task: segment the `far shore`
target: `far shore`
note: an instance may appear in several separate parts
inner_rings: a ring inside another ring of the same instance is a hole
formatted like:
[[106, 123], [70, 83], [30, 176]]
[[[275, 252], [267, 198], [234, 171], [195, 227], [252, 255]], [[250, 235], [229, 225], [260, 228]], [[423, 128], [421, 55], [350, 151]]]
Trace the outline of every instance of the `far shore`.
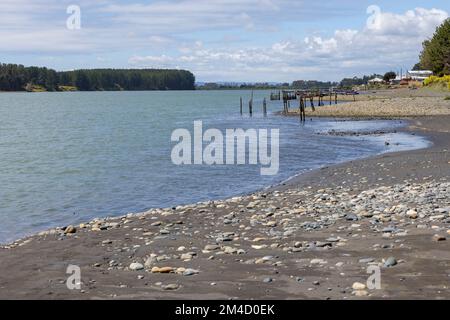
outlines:
[[[450, 101], [441, 96], [404, 96], [400, 92], [394, 97], [385, 96], [367, 101], [318, 107], [314, 113], [309, 110], [307, 116], [346, 118], [408, 118], [408, 132], [427, 136], [433, 143], [431, 148], [386, 154], [318, 169], [299, 176], [271, 189], [229, 199], [161, 209], [115, 218], [102, 218], [79, 225], [49, 230], [0, 248], [0, 298], [9, 299], [310, 299], [450, 299], [448, 284], [450, 273]], [[82, 290], [69, 290], [65, 284], [67, 265], [79, 265], [82, 273]], [[366, 287], [368, 266], [380, 267], [382, 288], [376, 289]]]

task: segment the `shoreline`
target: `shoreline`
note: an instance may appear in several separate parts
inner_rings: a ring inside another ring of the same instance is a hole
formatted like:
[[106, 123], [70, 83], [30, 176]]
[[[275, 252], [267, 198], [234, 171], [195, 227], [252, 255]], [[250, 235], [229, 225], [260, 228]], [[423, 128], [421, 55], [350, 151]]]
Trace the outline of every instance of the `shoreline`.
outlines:
[[[210, 201], [112, 218], [99, 219], [63, 230], [59, 229], [24, 238], [11, 248], [0, 247], [0, 299], [250, 299], [367, 299], [450, 298], [448, 284], [450, 261], [449, 238], [450, 232], [449, 202], [448, 197], [450, 166], [450, 116], [411, 118], [404, 130], [424, 135], [434, 144], [428, 148], [384, 154], [325, 167], [305, 173], [273, 188], [224, 200]], [[381, 267], [382, 283], [381, 290], [355, 288], [355, 283], [365, 283], [367, 266]], [[65, 283], [68, 264], [81, 266], [82, 274], [82, 290], [68, 290]]]

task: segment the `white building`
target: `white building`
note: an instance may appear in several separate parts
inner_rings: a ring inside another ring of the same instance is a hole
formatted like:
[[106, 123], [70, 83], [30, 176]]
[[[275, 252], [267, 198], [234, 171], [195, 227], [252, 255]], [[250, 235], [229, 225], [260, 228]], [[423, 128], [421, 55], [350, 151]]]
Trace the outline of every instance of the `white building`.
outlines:
[[376, 77], [376, 78], [368, 80], [369, 83], [372, 84], [379, 83], [383, 83], [384, 81], [383, 79]]
[[423, 81], [427, 78], [433, 75], [433, 72], [429, 70], [412, 70], [407, 72], [407, 77], [413, 79], [411, 80]]

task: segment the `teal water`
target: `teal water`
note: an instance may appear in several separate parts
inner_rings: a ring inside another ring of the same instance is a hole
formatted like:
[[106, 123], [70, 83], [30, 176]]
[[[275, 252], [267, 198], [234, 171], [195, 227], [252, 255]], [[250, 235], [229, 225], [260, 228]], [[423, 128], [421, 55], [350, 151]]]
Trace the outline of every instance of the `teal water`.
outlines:
[[[0, 243], [52, 227], [78, 223], [102, 216], [112, 216], [141, 211], [155, 207], [164, 207], [232, 196], [257, 190], [284, 180], [298, 173], [322, 166], [390, 151], [427, 147], [428, 142], [421, 137], [398, 133], [374, 137], [341, 137], [318, 135], [316, 133], [331, 130], [367, 130], [388, 129], [403, 126], [399, 121], [353, 121], [313, 120], [300, 125], [297, 118], [285, 118], [272, 113], [281, 110], [280, 102], [268, 102], [269, 115], [265, 119], [261, 114], [262, 99], [270, 95], [269, 91], [255, 91], [254, 117], [239, 116], [239, 98], [249, 99], [250, 91], [195, 91], [189, 92], [85, 92], [63, 93], [0, 93]], [[217, 128], [223, 130], [230, 128], [280, 128], [280, 170], [276, 176], [260, 176], [260, 165], [206, 166], [175, 166], [170, 157], [174, 143], [170, 141], [172, 130], [179, 128], [192, 129], [194, 120], [203, 120], [204, 129]], [[386, 139], [392, 142], [388, 147], [384, 143]]]

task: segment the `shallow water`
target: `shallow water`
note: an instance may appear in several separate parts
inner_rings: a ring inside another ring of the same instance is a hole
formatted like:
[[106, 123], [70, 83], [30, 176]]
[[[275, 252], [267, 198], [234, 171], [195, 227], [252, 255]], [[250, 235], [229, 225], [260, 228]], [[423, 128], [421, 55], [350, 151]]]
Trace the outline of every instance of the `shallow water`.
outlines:
[[[379, 136], [339, 137], [316, 134], [333, 129], [341, 131], [363, 131], [399, 128], [404, 124], [399, 121], [337, 121], [324, 119], [309, 121], [300, 126], [297, 117], [285, 118], [272, 113], [281, 110], [280, 101], [268, 102], [269, 117], [265, 118], [261, 115], [262, 98], [271, 96], [269, 91], [255, 91], [254, 118], [239, 115], [239, 97], [244, 97], [244, 110], [251, 93], [246, 91], [198, 91], [194, 92], [85, 92], [63, 93], [0, 93], [0, 243], [52, 227], [77, 223], [101, 216], [110, 216], [142, 211], [154, 207], [163, 207], [225, 197], [257, 190], [284, 180], [300, 172], [331, 164], [386, 152], [427, 147], [428, 143], [424, 138], [403, 133], [395, 133]], [[216, 128], [224, 131], [228, 128], [280, 128], [280, 170], [276, 176], [261, 176], [259, 165], [209, 166], [205, 165], [175, 166], [171, 160], [171, 150], [175, 143], [171, 142], [171, 132], [179, 127], [193, 131], [193, 120], [203, 120], [203, 129]], [[387, 147], [384, 141], [391, 141]]]

